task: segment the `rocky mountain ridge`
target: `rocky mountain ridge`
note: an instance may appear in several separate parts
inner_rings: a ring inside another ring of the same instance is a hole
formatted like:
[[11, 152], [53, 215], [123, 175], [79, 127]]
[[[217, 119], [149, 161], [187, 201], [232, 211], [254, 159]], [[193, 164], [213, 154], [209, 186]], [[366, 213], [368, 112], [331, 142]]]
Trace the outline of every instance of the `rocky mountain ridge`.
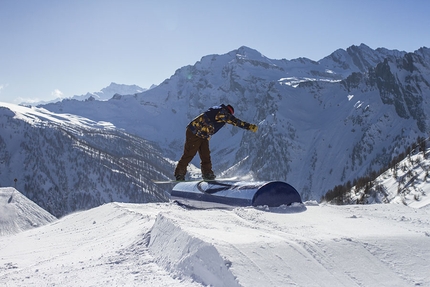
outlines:
[[[177, 160], [181, 154], [185, 127], [190, 120], [208, 107], [221, 103], [229, 103], [235, 107], [235, 115], [243, 120], [260, 125], [257, 135], [230, 126], [213, 137], [211, 145], [215, 170], [219, 176], [251, 176], [260, 180], [284, 180], [296, 187], [305, 199], [319, 198], [326, 191], [336, 185], [380, 168], [408, 144], [428, 132], [428, 111], [430, 55], [429, 48], [422, 48], [412, 53], [380, 48], [374, 50], [363, 44], [344, 50], [340, 49], [317, 62], [304, 58], [289, 60], [276, 60], [267, 58], [259, 52], [246, 46], [222, 55], [207, 55], [194, 64], [180, 68], [168, 79], [155, 88], [135, 95], [116, 96], [107, 102], [82, 102], [70, 100], [43, 106], [51, 111], [73, 113], [96, 120], [110, 121], [117, 127], [159, 144], [166, 158]], [[198, 166], [198, 158], [193, 162]]]
[[10, 104], [0, 104], [0, 125], [2, 132], [0, 136], [0, 186], [13, 186], [28, 198], [53, 215], [59, 217], [74, 211], [88, 209], [111, 201], [140, 203], [166, 201], [168, 196], [163, 188], [152, 183], [151, 179], [164, 176], [173, 166], [158, 153], [159, 148], [152, 143], [117, 129], [107, 122], [95, 122], [88, 119], [72, 115], [63, 115], [51, 113], [44, 109], [23, 107]]

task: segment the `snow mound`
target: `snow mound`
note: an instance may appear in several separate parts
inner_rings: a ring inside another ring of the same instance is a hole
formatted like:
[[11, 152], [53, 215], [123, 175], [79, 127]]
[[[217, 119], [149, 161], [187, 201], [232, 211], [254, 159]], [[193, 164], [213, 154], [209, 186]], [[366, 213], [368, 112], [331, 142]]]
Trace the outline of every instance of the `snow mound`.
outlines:
[[[233, 275], [228, 268], [230, 262], [224, 260], [213, 245], [191, 235], [183, 230], [178, 224], [159, 213], [150, 234], [150, 238], [148, 246], [151, 253], [155, 255], [156, 262], [171, 272], [179, 276], [185, 275], [202, 284], [213, 286], [240, 286]], [[169, 252], [164, 251], [169, 250]]]
[[54, 216], [49, 213], [30, 200], [14, 188], [10, 187], [5, 188], [0, 188], [0, 236], [14, 234], [29, 229], [47, 224], [56, 220]]

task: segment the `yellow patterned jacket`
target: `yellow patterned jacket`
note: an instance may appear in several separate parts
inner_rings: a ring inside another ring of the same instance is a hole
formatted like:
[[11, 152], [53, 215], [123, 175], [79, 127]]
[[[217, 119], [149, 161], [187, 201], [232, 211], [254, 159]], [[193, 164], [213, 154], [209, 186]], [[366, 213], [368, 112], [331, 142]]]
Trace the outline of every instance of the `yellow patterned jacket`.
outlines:
[[190, 130], [197, 136], [206, 139], [210, 139], [211, 136], [217, 132], [227, 123], [245, 129], [250, 129], [250, 124], [239, 119], [230, 114], [227, 109], [225, 105], [216, 106], [209, 109], [205, 112], [201, 114], [191, 121], [187, 127]]

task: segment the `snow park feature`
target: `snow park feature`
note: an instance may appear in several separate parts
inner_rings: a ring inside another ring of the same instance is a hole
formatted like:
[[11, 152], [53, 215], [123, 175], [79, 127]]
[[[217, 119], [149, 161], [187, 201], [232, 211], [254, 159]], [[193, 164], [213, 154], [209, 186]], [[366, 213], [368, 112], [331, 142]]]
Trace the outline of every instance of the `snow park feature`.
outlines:
[[[187, 209], [171, 202], [140, 204], [112, 202], [90, 209], [72, 213], [50, 223], [16, 233], [0, 236], [0, 286], [51, 286], [74, 287], [78, 286], [177, 287], [201, 287], [205, 286], [222, 287], [296, 286], [342, 287], [346, 286], [391, 287], [430, 286], [430, 207], [414, 208], [400, 204], [382, 204], [338, 206], [305, 201], [302, 206], [291, 205], [271, 208], [237, 207], [233, 209]], [[26, 209], [30, 202], [21, 200], [17, 207]], [[3, 214], [0, 208], [0, 230], [4, 229]], [[14, 213], [15, 222], [27, 215]], [[10, 193], [5, 192], [4, 206], [10, 198]], [[11, 204], [16, 198], [16, 189]]]
[[279, 181], [261, 181], [257, 182], [241, 181], [215, 181], [196, 181], [180, 182], [174, 186], [171, 192], [172, 200], [184, 205], [197, 208], [235, 207], [236, 206], [259, 206], [278, 207], [282, 205], [290, 205], [293, 203], [301, 203], [302, 201], [300, 196], [296, 189], [287, 183]]

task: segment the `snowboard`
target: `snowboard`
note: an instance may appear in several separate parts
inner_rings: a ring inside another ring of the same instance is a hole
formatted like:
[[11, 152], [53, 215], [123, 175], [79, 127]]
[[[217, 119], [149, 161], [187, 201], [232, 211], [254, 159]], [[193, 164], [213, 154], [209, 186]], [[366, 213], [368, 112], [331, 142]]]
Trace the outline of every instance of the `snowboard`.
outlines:
[[219, 182], [234, 181], [234, 179], [216, 179], [212, 180], [198, 179], [195, 179], [191, 180], [186, 180], [182, 181], [176, 180], [152, 180], [154, 183], [159, 184], [177, 183], [186, 182], [205, 182], [217, 184], [215, 183]]

